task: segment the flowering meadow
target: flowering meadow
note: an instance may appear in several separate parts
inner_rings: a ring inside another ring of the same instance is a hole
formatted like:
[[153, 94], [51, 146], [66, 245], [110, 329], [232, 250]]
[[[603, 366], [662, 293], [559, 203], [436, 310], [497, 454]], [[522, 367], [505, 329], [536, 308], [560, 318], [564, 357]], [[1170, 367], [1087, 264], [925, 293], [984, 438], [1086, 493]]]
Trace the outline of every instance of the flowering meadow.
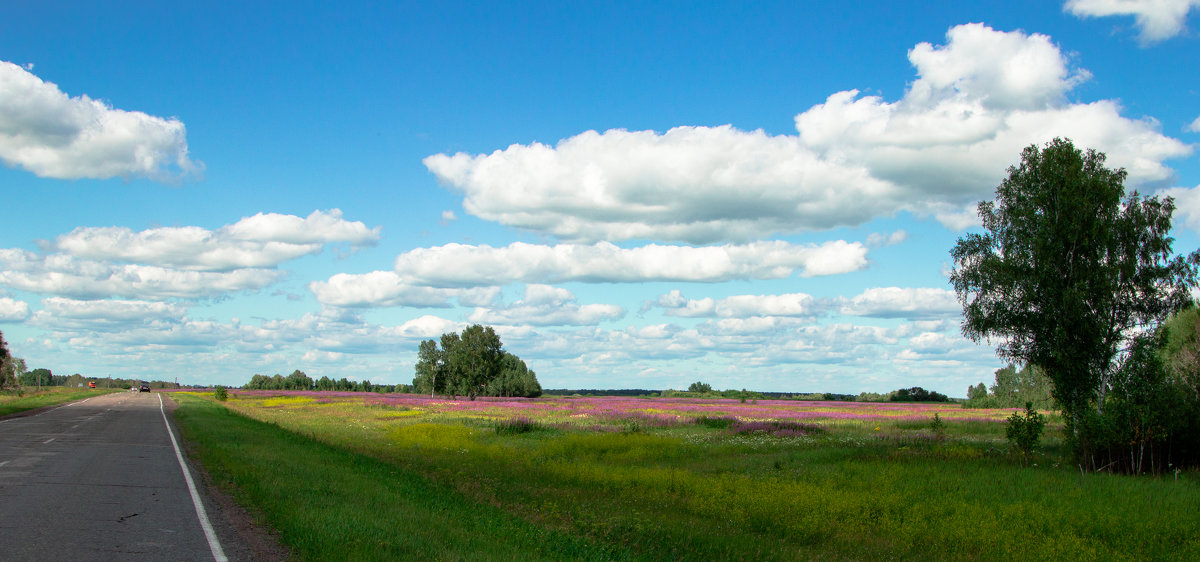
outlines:
[[[533, 531], [494, 531], [495, 552], [480, 554], [478, 543], [439, 543], [436, 552], [395, 530], [421, 528], [424, 535], [440, 524], [425, 518], [452, 508], [410, 508], [401, 515], [382, 517], [377, 498], [348, 500], [377, 506], [351, 527], [374, 538], [355, 557], [471, 559], [511, 558], [510, 549], [548, 559], [751, 559], [758, 560], [911, 558], [915, 559], [1062, 558], [1135, 559], [1200, 555], [1200, 486], [1194, 473], [1171, 480], [1081, 474], [1057, 456], [1062, 423], [1053, 412], [1046, 447], [1028, 463], [1009, 451], [1003, 425], [1012, 410], [970, 410], [955, 405], [679, 398], [575, 397], [457, 400], [419, 395], [289, 391], [231, 391], [227, 402], [217, 403], [207, 394], [177, 395], [183, 415], [241, 415], [330, 447], [385, 463], [389, 476], [439, 488], [438, 501], [461, 500], [462, 511], [445, 517], [446, 537], [467, 520], [478, 529], [532, 526]], [[248, 451], [249, 438], [230, 437], [228, 470], [246, 469], [240, 478], [269, 480], [262, 498], [246, 498], [285, 539], [310, 546], [325, 532], [332, 549], [345, 548], [347, 538], [329, 530], [347, 523], [314, 521], [311, 513], [289, 516], [289, 505], [327, 504], [332, 496], [327, 486], [314, 493], [311, 475], [291, 490], [280, 485], [288, 473], [267, 474], [281, 466], [294, 473], [303, 465], [330, 467], [330, 461], [306, 461], [300, 452], [263, 464]], [[382, 492], [398, 505], [424, 501], [411, 482], [400, 492]], [[184, 421], [197, 442], [218, 423]], [[279, 457], [280, 444], [260, 454]]]
[[237, 396], [247, 398], [265, 398], [262, 404], [267, 407], [306, 404], [359, 403], [365, 406], [377, 406], [429, 416], [471, 418], [480, 420], [531, 419], [548, 426], [570, 429], [603, 431], [622, 428], [635, 421], [656, 427], [668, 427], [692, 423], [698, 418], [722, 416], [748, 421], [775, 420], [802, 421], [834, 426], [884, 424], [900, 421], [929, 422], [936, 412], [943, 421], [1001, 423], [1016, 409], [965, 409], [956, 404], [822, 401], [710, 399], [700, 398], [582, 397], [503, 398], [483, 397], [471, 400], [408, 394], [368, 394], [357, 392], [267, 391], [236, 391]]

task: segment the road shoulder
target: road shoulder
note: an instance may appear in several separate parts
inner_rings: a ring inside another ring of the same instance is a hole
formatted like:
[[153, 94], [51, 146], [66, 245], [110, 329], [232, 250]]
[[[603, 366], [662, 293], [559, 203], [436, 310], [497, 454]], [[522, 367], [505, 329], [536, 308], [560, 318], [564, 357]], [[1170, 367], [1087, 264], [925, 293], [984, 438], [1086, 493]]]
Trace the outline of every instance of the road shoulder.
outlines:
[[[273, 531], [259, 523], [251, 512], [238, 504], [231, 496], [216, 485], [207, 471], [196, 459], [191, 444], [180, 436], [181, 443], [190, 469], [198, 478], [199, 490], [210, 513], [210, 520], [230, 560], [244, 560], [273, 562], [291, 560], [291, 552], [280, 543]], [[171, 416], [172, 425], [177, 427], [174, 417], [174, 411], [178, 406], [168, 393], [163, 393], [167, 411]]]

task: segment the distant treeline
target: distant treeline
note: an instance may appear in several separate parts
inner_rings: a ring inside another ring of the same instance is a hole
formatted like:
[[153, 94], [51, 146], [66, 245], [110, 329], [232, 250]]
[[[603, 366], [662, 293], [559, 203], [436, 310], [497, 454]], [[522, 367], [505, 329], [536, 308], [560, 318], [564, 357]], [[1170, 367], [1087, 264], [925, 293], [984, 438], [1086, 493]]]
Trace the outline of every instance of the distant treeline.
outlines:
[[367, 380], [351, 381], [344, 377], [338, 380], [331, 379], [325, 375], [315, 381], [302, 371], [294, 370], [291, 374], [284, 376], [277, 374], [270, 376], [254, 374], [248, 383], [240, 388], [247, 390], [304, 390], [327, 391], [343, 391], [389, 393], [405, 393], [413, 391], [411, 386], [402, 384], [393, 385], [374, 384]]
[[[49, 387], [53, 386], [74, 387], [85, 387], [91, 382], [96, 383], [96, 388], [131, 388], [140, 385], [143, 379], [132, 379], [105, 377], [88, 377], [80, 374], [64, 375], [54, 375], [49, 369], [40, 368], [17, 375], [17, 380], [22, 387]], [[172, 382], [154, 380], [150, 382], [151, 388], [160, 389], [168, 389], [181, 388], [179, 384]]]
[[[909, 394], [902, 394], [899, 390], [884, 394], [874, 393], [863, 393], [858, 395], [837, 393], [796, 393], [755, 391], [730, 389], [719, 391], [710, 390], [636, 389], [560, 389], [545, 389], [543, 394], [557, 396], [573, 396], [656, 397], [732, 398], [820, 401], [921, 401], [914, 398], [911, 389], [905, 389]], [[927, 392], [916, 396], [928, 399], [935, 394], [939, 401], [949, 401], [947, 397], [936, 392], [932, 393]]]

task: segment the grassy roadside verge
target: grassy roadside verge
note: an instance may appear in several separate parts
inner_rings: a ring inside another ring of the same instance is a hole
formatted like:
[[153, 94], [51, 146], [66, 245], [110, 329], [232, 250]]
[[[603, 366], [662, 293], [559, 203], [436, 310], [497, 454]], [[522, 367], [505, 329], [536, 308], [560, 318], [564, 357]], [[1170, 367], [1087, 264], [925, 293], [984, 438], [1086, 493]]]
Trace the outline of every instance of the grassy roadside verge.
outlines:
[[301, 560], [598, 560], [631, 559], [627, 552], [541, 527], [459, 493], [449, 486], [433, 484], [420, 473], [364, 455], [326, 445], [268, 423], [252, 420], [205, 399], [181, 394], [171, 395], [180, 404], [174, 415], [183, 437], [193, 446], [193, 453], [217, 483], [244, 506], [252, 506], [261, 522], [278, 531], [281, 540]]
[[[1097, 560], [1196, 559], [1200, 551], [1200, 489], [1192, 473], [1176, 479], [1085, 475], [1057, 464], [1057, 456], [1039, 454], [1026, 466], [994, 447], [1003, 442], [1001, 424], [947, 421], [945, 443], [921, 437], [931, 422], [911, 420], [836, 420], [817, 436], [780, 438], [762, 434], [732, 435], [725, 430], [693, 423], [656, 427], [644, 424], [647, 411], [659, 411], [660, 402], [632, 403], [607, 429], [571, 428], [537, 422], [528, 405], [431, 402], [392, 404], [355, 396], [249, 394], [231, 396], [224, 407], [344, 450], [352, 450], [419, 473], [476, 501], [573, 536], [633, 552], [634, 557], [656, 560], [802, 560], [1093, 559]], [[581, 409], [559, 404], [546, 417], [577, 419]], [[498, 420], [529, 420], [530, 431], [501, 431]], [[592, 420], [611, 418], [611, 408]]]
[[85, 398], [116, 392], [122, 392], [122, 389], [81, 389], [56, 387], [38, 392], [27, 392], [24, 396], [8, 395], [0, 395], [0, 418], [10, 415]]

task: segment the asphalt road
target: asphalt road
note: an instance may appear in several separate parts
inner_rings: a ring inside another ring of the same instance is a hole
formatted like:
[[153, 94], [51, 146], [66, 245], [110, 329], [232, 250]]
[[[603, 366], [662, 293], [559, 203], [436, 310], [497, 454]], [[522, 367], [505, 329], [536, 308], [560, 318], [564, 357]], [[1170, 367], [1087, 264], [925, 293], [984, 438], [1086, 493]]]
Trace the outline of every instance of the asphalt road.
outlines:
[[[244, 548], [229, 541], [236, 541], [236, 533], [212, 531], [225, 525], [215, 517], [211, 502], [206, 503], [202, 487], [197, 497], [204, 509], [197, 509], [166, 423], [158, 393], [126, 392], [95, 397], [30, 416], [0, 420], [0, 558], [6, 562], [44, 560], [222, 560], [230, 551], [237, 560]], [[200, 511], [213, 520], [208, 536], [201, 522]]]

